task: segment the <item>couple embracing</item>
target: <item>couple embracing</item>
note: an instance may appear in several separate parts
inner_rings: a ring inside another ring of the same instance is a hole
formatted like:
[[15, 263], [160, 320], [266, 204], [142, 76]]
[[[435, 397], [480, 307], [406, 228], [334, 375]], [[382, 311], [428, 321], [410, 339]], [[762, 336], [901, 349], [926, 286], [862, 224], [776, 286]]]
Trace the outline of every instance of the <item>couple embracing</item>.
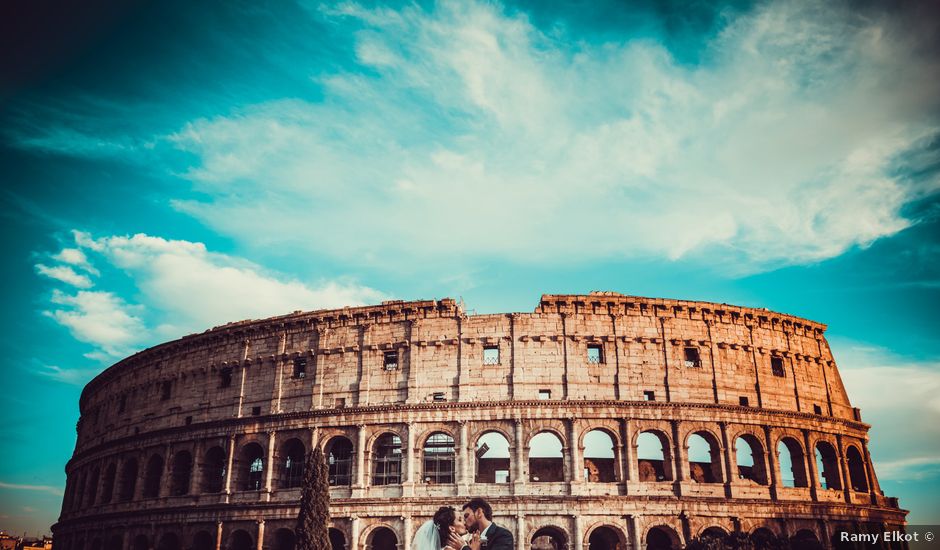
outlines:
[[434, 514], [433, 519], [424, 523], [415, 534], [412, 550], [514, 550], [513, 536], [510, 531], [492, 522], [492, 509], [488, 502], [481, 498], [473, 498], [463, 506], [459, 512], [450, 506], [443, 506]]

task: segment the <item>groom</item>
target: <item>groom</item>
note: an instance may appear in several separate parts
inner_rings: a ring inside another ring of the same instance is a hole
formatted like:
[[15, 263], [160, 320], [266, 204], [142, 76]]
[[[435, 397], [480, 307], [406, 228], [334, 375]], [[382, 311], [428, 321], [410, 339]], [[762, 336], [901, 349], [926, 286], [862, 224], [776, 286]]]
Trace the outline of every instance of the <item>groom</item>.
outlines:
[[482, 498], [473, 498], [463, 506], [462, 513], [465, 525], [468, 531], [474, 533], [469, 545], [453, 533], [447, 545], [462, 550], [515, 550], [512, 532], [492, 522], [492, 509], [489, 503]]

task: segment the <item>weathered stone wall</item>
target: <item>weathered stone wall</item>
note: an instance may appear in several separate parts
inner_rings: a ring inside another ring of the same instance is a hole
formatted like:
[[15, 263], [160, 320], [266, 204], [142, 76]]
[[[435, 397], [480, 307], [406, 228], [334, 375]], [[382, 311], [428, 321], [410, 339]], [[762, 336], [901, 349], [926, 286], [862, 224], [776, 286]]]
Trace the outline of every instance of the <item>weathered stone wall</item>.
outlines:
[[[319, 443], [329, 455], [339, 439], [352, 448], [347, 482], [333, 487], [333, 524], [349, 550], [385, 545], [391, 533], [400, 546], [440, 504], [458, 504], [473, 494], [490, 497], [500, 522], [515, 531], [520, 550], [548, 532], [561, 544], [581, 550], [598, 527], [597, 541], [617, 538], [623, 548], [642, 546], [656, 525], [679, 545], [708, 527], [752, 531], [761, 527], [790, 536], [806, 528], [822, 541], [842, 522], [858, 530], [903, 523], [905, 512], [881, 493], [867, 450], [867, 429], [847, 397], [820, 324], [760, 309], [599, 293], [585, 296], [543, 296], [536, 313], [466, 315], [453, 300], [402, 302], [234, 323], [140, 352], [103, 372], [83, 392], [76, 450], [67, 467], [68, 483], [56, 535], [68, 548], [117, 547], [163, 546], [199, 547], [206, 539], [234, 549], [250, 538], [254, 548], [281, 548], [295, 513], [300, 490], [292, 485], [288, 458]], [[502, 433], [510, 445], [509, 484], [475, 483], [477, 439], [491, 431]], [[595, 429], [607, 433], [614, 445], [613, 481], [585, 480], [584, 436]], [[453, 441], [453, 483], [426, 483], [424, 445], [433, 433], [446, 433]], [[645, 479], [637, 452], [640, 433], [651, 432], [663, 443], [665, 481]], [[381, 435], [394, 434], [401, 443], [401, 477], [388, 485], [376, 484]], [[555, 434], [562, 446], [561, 479], [556, 467], [528, 456], [530, 439], [543, 431]], [[804, 487], [786, 486], [776, 453], [782, 442], [804, 459], [793, 475]], [[824, 478], [839, 489], [822, 487], [813, 452], [820, 440], [830, 443], [834, 457]], [[754, 453], [756, 480], [739, 477], [735, 447], [745, 439]], [[689, 464], [688, 447], [693, 433], [711, 442], [712, 464]]]

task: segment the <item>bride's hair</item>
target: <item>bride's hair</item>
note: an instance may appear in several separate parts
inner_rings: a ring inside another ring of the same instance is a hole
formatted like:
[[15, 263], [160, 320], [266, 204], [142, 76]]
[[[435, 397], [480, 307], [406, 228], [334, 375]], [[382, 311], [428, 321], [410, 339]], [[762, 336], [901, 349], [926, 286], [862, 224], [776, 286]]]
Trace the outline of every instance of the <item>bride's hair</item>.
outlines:
[[449, 506], [441, 506], [433, 516], [433, 521], [439, 532], [441, 544], [446, 545], [450, 535], [450, 527], [454, 524], [456, 517], [456, 513], [455, 509]]

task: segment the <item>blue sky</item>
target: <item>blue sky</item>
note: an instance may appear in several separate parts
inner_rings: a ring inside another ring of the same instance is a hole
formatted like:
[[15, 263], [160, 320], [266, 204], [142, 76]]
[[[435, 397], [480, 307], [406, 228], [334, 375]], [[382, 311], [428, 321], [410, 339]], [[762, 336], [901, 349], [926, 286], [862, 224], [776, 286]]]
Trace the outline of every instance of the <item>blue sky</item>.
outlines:
[[80, 387], [98, 372], [133, 351], [228, 321], [397, 298], [462, 297], [476, 312], [532, 311], [541, 294], [604, 290], [766, 307], [824, 322], [851, 399], [873, 426], [871, 450], [885, 494], [899, 496], [913, 523], [940, 523], [940, 341], [937, 336], [940, 301], [940, 69], [936, 11], [928, 3], [908, 2], [886, 8], [875, 2], [469, 2], [400, 4], [287, 2], [261, 7], [247, 1], [210, 4], [130, 2], [25, 12], [3, 40], [5, 77], [0, 82], [0, 221], [4, 234], [3, 370], [7, 386], [0, 437], [13, 452], [0, 457], [0, 528], [43, 533], [58, 515], [66, 461], [72, 452]]

